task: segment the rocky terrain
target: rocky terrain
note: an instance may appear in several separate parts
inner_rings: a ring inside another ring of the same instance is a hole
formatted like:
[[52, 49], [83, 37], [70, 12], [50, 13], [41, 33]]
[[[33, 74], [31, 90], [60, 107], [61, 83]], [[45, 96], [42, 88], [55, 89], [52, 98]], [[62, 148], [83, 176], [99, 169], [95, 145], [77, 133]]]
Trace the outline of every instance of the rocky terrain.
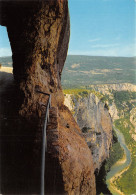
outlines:
[[[52, 129], [48, 128], [49, 134], [49, 138], [52, 149], [57, 154], [47, 152], [46, 166], [56, 171], [53, 167], [58, 167], [59, 172], [46, 172], [45, 177], [46, 181], [48, 177], [48, 184], [51, 183], [47, 187], [48, 193], [54, 194], [56, 193], [61, 194], [65, 193], [70, 195], [77, 194], [83, 194], [94, 195], [96, 194], [94, 170], [92, 155], [84, 139], [81, 135], [81, 131], [69, 110], [64, 104], [64, 98], [61, 86], [61, 74], [67, 54], [70, 31], [68, 5], [68, 0], [44, 1], [7, 1], [1, 0], [0, 5], [1, 14], [0, 21], [0, 25], [6, 26], [12, 51], [13, 67], [13, 74], [14, 78], [13, 85], [9, 85], [8, 88], [3, 86], [0, 96], [1, 100], [0, 121], [0, 137], [2, 141], [1, 160], [1, 166], [2, 172], [0, 180], [0, 186], [3, 186], [0, 190], [2, 194], [39, 194], [40, 189], [38, 189], [39, 185], [36, 185], [39, 181], [40, 172], [36, 178], [37, 172], [33, 178], [34, 172], [39, 169], [38, 158], [40, 162], [41, 149], [39, 140], [40, 141], [44, 124], [48, 96], [43, 93], [51, 94], [51, 104], [56, 113], [57, 118], [55, 128], [52, 120]], [[28, 136], [33, 139], [29, 148], [29, 143], [25, 144], [25, 137], [27, 140]], [[6, 140], [14, 134], [14, 145], [10, 138], [8, 143]], [[28, 178], [34, 179], [32, 183]], [[18, 168], [16, 174], [16, 164]], [[57, 132], [55, 137], [55, 132]]]
[[93, 155], [94, 165], [95, 169], [99, 170], [101, 166], [105, 159], [109, 157], [109, 151], [112, 144], [112, 121], [109, 112], [104, 103], [102, 103], [98, 97], [93, 94], [89, 94], [84, 97], [79, 95], [77, 96], [70, 94], [66, 94], [65, 99], [65, 105], [67, 105], [73, 114], [73, 115], [79, 126], [82, 130], [84, 136], [91, 150]]
[[[115, 132], [113, 132], [114, 135], [113, 146], [114, 147], [110, 148], [112, 141], [112, 121], [116, 128], [120, 130], [123, 134], [126, 142], [131, 154], [131, 162], [129, 168], [120, 175], [116, 181], [116, 188], [125, 194], [134, 193], [135, 191], [135, 184], [134, 186], [136, 175], [135, 163], [136, 161], [135, 155], [136, 133], [136, 100], [136, 86], [131, 84], [125, 83], [127, 84], [111, 85], [104, 85], [98, 86], [94, 85], [89, 89], [64, 89], [65, 97], [65, 104], [68, 106], [77, 122], [82, 130], [82, 133], [85, 138], [87, 143], [91, 150], [93, 155], [94, 166], [96, 170], [100, 170], [99, 174], [96, 178], [98, 182], [97, 186], [97, 190], [101, 188], [101, 186], [100, 181], [104, 179], [105, 170], [109, 171], [111, 167], [120, 157], [118, 151], [122, 152], [119, 143], [117, 143], [117, 137], [115, 137]], [[105, 159], [106, 159], [106, 167], [102, 166]], [[103, 191], [99, 191], [107, 194], [104, 187]], [[110, 151], [110, 157], [107, 161], [108, 156]], [[130, 174], [132, 178], [129, 183]], [[101, 180], [99, 177], [101, 173]], [[131, 188], [128, 187], [131, 185]]]
[[136, 85], [129, 83], [118, 83], [116, 84], [109, 84], [95, 85], [89, 85], [89, 87], [91, 87], [95, 90], [100, 92], [104, 94], [110, 94], [110, 91], [114, 90], [119, 91], [127, 91], [136, 92]]
[[[2, 77], [6, 77], [5, 82], [1, 78], [0, 103], [0, 136], [1, 156], [0, 193], [5, 194], [39, 194], [40, 174], [41, 144], [42, 131], [44, 126], [46, 110], [48, 99], [47, 93], [51, 95], [50, 121], [47, 127], [47, 137], [49, 149], [46, 153], [46, 167], [49, 167], [45, 171], [45, 189], [48, 194], [91, 195], [96, 195], [96, 188], [94, 171], [99, 170], [103, 161], [108, 157], [110, 148], [112, 141], [112, 127], [111, 118], [108, 111], [108, 105], [100, 101], [95, 95], [85, 94], [81, 97], [77, 96], [73, 97], [69, 95], [66, 107], [64, 103], [64, 97], [61, 85], [61, 76], [64, 64], [66, 59], [70, 32], [70, 23], [68, 7], [68, 0], [44, 1], [19, 1], [9, 1], [1, 0], [0, 5], [1, 14], [0, 21], [0, 25], [6, 26], [12, 51], [13, 67], [13, 74], [1, 72]], [[113, 105], [111, 113], [116, 117], [118, 117]], [[99, 69], [95, 72], [90, 74], [99, 73]], [[111, 80], [110, 73], [108, 69], [108, 75]], [[85, 70], [84, 75], [88, 74]], [[78, 66], [72, 66], [72, 69]], [[104, 69], [104, 75], [107, 69]]]

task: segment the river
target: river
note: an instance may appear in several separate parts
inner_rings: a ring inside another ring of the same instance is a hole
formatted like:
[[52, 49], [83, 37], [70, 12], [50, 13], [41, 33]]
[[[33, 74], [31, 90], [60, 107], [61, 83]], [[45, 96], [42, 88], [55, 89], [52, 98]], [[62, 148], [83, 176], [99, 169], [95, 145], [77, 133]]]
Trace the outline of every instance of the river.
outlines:
[[112, 179], [116, 174], [120, 172], [127, 167], [128, 167], [128, 166], [131, 162], [131, 155], [129, 149], [128, 149], [126, 144], [125, 141], [123, 134], [117, 129], [114, 127], [115, 130], [118, 138], [118, 140], [122, 148], [123, 148], [126, 159], [123, 163], [117, 163], [111, 167], [110, 173], [109, 171], [106, 178], [106, 182], [107, 184], [109, 189], [113, 195], [120, 195], [120, 194], [116, 189], [112, 187], [110, 183], [110, 179]]

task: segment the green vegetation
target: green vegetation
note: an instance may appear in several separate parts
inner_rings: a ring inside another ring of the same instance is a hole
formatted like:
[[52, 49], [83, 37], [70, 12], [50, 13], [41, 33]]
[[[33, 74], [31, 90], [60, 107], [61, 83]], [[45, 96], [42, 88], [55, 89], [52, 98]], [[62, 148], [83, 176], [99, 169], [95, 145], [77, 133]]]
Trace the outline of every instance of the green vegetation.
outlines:
[[[118, 188], [127, 195], [128, 195], [132, 194], [136, 192], [136, 143], [132, 138], [132, 133], [134, 133], [134, 127], [131, 123], [129, 118], [130, 118], [130, 110], [136, 106], [135, 98], [136, 100], [136, 92], [124, 91], [118, 91], [112, 90], [108, 92], [112, 93], [109, 95], [105, 95], [91, 88], [89, 89], [82, 88], [78, 89], [79, 88], [74, 88], [72, 89], [65, 89], [64, 92], [66, 94], [73, 94], [74, 98], [85, 97], [86, 97], [91, 93], [95, 94], [104, 104], [105, 102], [105, 106], [108, 110], [109, 105], [115, 102], [117, 108], [120, 116], [120, 119], [116, 120], [115, 123], [115, 127], [120, 130], [123, 134], [125, 138], [126, 143], [131, 152], [131, 157], [132, 161], [130, 166], [128, 170], [127, 171], [123, 173], [122, 177], [117, 179], [116, 183]], [[117, 161], [123, 157], [124, 151], [121, 147], [118, 141], [117, 136], [114, 130], [113, 131], [113, 144], [110, 151], [110, 156], [105, 165], [105, 171], [106, 173], [110, 170], [111, 166], [115, 164]], [[88, 128], [86, 127], [81, 130], [84, 132], [88, 132]]]
[[133, 105], [133, 101], [131, 101], [136, 99], [136, 92], [122, 91], [113, 91], [114, 100], [117, 108], [120, 113], [120, 115], [123, 110], [125, 115], [127, 114], [128, 115], [131, 109], [135, 107], [135, 101]]
[[81, 97], [86, 97], [91, 93], [95, 95], [100, 99], [103, 98], [104, 95], [101, 93], [92, 89], [83, 89], [75, 88], [73, 89], [64, 89], [63, 92], [65, 94], [73, 94], [76, 99], [80, 96]]
[[110, 98], [108, 94], [104, 94], [106, 95], [102, 95], [104, 96], [100, 99], [103, 103], [108, 102], [110, 104], [112, 104], [113, 100], [113, 99]]
[[115, 131], [113, 129], [113, 144], [110, 150], [110, 154], [109, 159], [107, 159], [105, 166], [105, 171], [108, 172], [109, 172], [111, 167], [120, 159], [123, 158], [124, 151], [123, 150], [121, 147], [119, 141], [118, 143], [118, 139]]
[[[73, 55], [69, 55], [66, 60], [62, 75], [62, 84], [63, 88], [79, 88], [82, 86], [88, 86], [91, 84], [104, 84], [123, 83], [131, 83], [136, 84], [135, 73], [136, 75], [136, 68], [135, 57], [107, 57], [89, 56]], [[0, 57], [0, 63], [4, 66], [8, 67], [12, 67], [12, 57]]]
[[88, 127], [83, 127], [82, 130], [83, 133], [86, 133], [92, 128]]
[[134, 128], [130, 121], [128, 117], [127, 117], [115, 121], [115, 125], [123, 134], [125, 138], [125, 140], [131, 152], [131, 160], [132, 160], [131, 164], [129, 168], [126, 172], [123, 173], [121, 178], [118, 178], [117, 183], [117, 187], [121, 190], [127, 195], [130, 195], [136, 192], [136, 143], [132, 138], [130, 132], [130, 131], [132, 132], [133, 131], [134, 133]]
[[135, 129], [133, 125], [131, 124], [130, 119], [130, 113], [131, 109], [135, 107], [136, 92], [123, 91], [117, 92], [118, 91], [113, 91], [114, 100], [117, 107], [118, 111], [120, 115], [120, 119], [116, 120], [115, 123], [115, 127], [120, 130], [123, 134], [125, 139], [125, 141], [131, 153], [131, 164], [128, 170], [122, 174], [122, 177], [117, 179], [116, 182], [117, 187], [123, 192], [127, 195], [130, 195], [136, 192], [136, 141], [132, 138], [132, 134], [135, 134]]
[[[116, 180], [116, 184], [117, 188], [121, 190], [125, 195], [130, 195], [135, 193], [136, 191], [136, 141], [132, 138], [132, 134], [135, 134], [135, 129], [133, 125], [131, 124], [130, 119], [130, 112], [136, 105], [136, 101], [135, 103], [136, 97], [136, 92], [124, 91], [113, 91], [115, 90], [109, 92], [111, 93], [110, 97], [106, 95], [101, 98], [101, 99], [104, 103], [105, 101], [109, 103], [110, 104], [114, 101], [118, 110], [119, 115], [121, 119], [116, 120], [115, 123], [115, 127], [120, 130], [123, 134], [127, 145], [130, 150], [131, 154], [131, 162], [130, 166], [127, 171], [123, 173], [121, 177], [120, 177]], [[123, 150], [120, 145], [117, 141], [117, 137], [114, 131], [113, 132], [113, 138], [114, 142], [110, 152], [110, 156], [105, 165], [105, 170], [106, 172], [110, 170], [110, 167], [123, 157]]]
[[123, 83], [131, 83], [136, 84], [135, 74], [136, 68], [135, 58], [133, 57], [130, 58], [126, 57], [103, 57], [87, 56], [69, 55], [66, 60], [62, 75], [62, 82], [63, 88], [79, 88], [82, 86], [88, 86], [91, 84], [104, 84]]

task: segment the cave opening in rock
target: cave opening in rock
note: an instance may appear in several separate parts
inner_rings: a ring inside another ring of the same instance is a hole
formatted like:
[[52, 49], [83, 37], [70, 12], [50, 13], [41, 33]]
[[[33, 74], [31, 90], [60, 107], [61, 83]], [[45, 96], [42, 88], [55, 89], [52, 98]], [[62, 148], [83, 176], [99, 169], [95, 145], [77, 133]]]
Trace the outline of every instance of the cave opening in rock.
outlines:
[[2, 72], [11, 72], [12, 68], [11, 70], [12, 66], [12, 51], [8, 35], [7, 28], [5, 26], [1, 26], [0, 24], [0, 61], [1, 67], [5, 67]]
[[7, 29], [5, 26], [1, 26], [0, 24], [0, 57], [7, 57], [12, 56], [12, 53], [9, 39]]

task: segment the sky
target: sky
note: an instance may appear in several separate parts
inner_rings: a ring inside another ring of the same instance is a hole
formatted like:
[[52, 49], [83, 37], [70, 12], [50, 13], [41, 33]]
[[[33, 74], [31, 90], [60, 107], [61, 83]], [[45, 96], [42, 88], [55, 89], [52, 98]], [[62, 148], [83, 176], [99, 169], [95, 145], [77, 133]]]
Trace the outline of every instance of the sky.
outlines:
[[[70, 21], [71, 25], [70, 41], [69, 46], [68, 54], [75, 55], [79, 55], [102, 56], [123, 56], [125, 57], [136, 56], [136, 28], [135, 30], [136, 23], [135, 18], [136, 6], [136, 0], [69, 0]], [[11, 55], [10, 45], [5, 27], [0, 26], [0, 56], [7, 56]]]

